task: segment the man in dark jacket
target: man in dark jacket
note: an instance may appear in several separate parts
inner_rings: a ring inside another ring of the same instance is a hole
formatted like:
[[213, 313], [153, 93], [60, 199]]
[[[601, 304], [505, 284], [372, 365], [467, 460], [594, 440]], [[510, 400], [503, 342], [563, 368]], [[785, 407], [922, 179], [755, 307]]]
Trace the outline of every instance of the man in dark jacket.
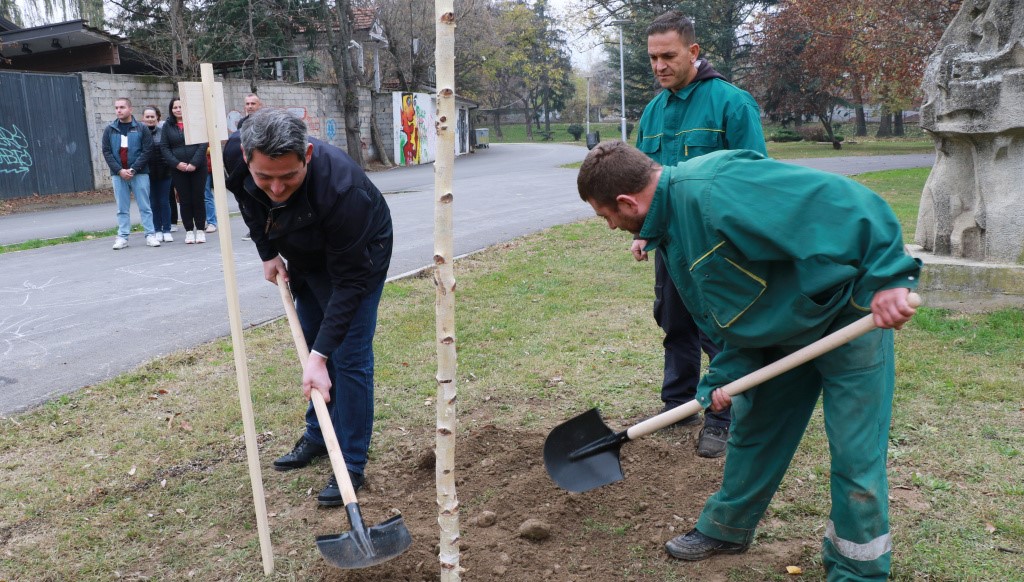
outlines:
[[147, 246], [160, 247], [160, 239], [156, 236], [150, 202], [149, 161], [153, 148], [152, 135], [148, 128], [133, 118], [131, 102], [127, 97], [115, 99], [116, 119], [105, 128], [102, 139], [102, 153], [111, 173], [117, 209], [118, 233], [112, 248], [117, 251], [128, 246], [128, 237], [131, 229], [130, 214], [130, 197], [133, 192], [139, 208], [141, 221], [145, 234]]
[[[283, 274], [294, 294], [298, 316], [311, 351], [301, 380], [305, 397], [314, 389], [324, 394], [354, 488], [361, 488], [372, 430], [374, 361], [372, 347], [378, 307], [392, 252], [392, 221], [384, 197], [357, 164], [340, 149], [307, 136], [306, 124], [283, 109], [256, 111], [225, 146], [225, 164], [229, 173], [228, 188], [233, 192], [263, 262], [265, 278], [275, 284], [278, 273]], [[285, 471], [304, 467], [327, 452], [314, 409], [308, 406], [305, 431], [291, 452], [274, 461], [274, 469]], [[343, 504], [334, 475], [318, 496], [319, 504], [330, 506]]]
[[[692, 21], [679, 12], [669, 11], [656, 18], [648, 28], [648, 51], [653, 73], [663, 90], [648, 103], [639, 123], [636, 146], [655, 162], [668, 166], [712, 152], [727, 149], [748, 149], [767, 155], [757, 103], [749, 93], [731, 84], [705, 60], [700, 58]], [[655, 319], [664, 332], [664, 376], [661, 396], [667, 411], [693, 399], [700, 375], [702, 349], [712, 361], [720, 349], [699, 330], [680, 298], [664, 264], [663, 258], [659, 253], [655, 258]], [[719, 457], [725, 454], [731, 418], [729, 409], [707, 412], [697, 442], [697, 455], [704, 457]], [[636, 239], [631, 249], [636, 260], [646, 260], [645, 241]], [[683, 425], [700, 423], [700, 417], [696, 415], [679, 422]]]

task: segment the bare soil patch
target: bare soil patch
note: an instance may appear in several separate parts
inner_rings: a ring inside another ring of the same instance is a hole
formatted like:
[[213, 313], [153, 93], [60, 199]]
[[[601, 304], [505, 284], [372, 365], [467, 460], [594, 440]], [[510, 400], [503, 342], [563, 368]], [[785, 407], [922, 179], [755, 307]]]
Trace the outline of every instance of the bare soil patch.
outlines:
[[13, 214], [58, 209], [86, 205], [114, 202], [113, 189], [102, 189], [71, 193], [46, 195], [45, 196], [37, 195], [10, 199], [0, 200], [0, 216]]
[[[693, 450], [698, 428], [673, 429], [626, 444], [621, 453], [626, 480], [581, 494], [573, 494], [557, 488], [546, 474], [541, 453], [546, 432], [510, 430], [486, 423], [459, 433], [457, 483], [461, 509], [460, 519], [462, 580], [472, 581], [506, 580], [521, 581], [545, 580], [603, 582], [681, 580], [726, 581], [740, 569], [751, 579], [768, 579], [785, 573], [785, 566], [805, 562], [818, 551], [817, 543], [777, 539], [757, 543], [744, 555], [719, 557], [705, 562], [687, 563], [669, 558], [662, 548], [665, 540], [690, 530], [707, 496], [718, 488], [723, 461], [698, 458]], [[409, 439], [406, 452], [387, 462], [370, 462], [367, 486], [360, 494], [360, 505], [366, 525], [378, 524], [400, 510], [414, 540], [412, 547], [396, 559], [363, 571], [341, 571], [321, 564], [318, 579], [350, 582], [438, 580], [436, 495], [431, 433], [422, 434], [420, 439]], [[343, 511], [313, 509], [314, 502], [290, 509], [289, 519], [308, 520], [317, 535], [341, 533], [350, 529]], [[532, 541], [520, 536], [520, 527], [528, 520], [537, 520], [550, 534], [544, 539]], [[295, 550], [305, 552], [310, 540], [292, 540]], [[270, 506], [296, 501], [269, 499]], [[313, 470], [324, 470], [325, 462]]]

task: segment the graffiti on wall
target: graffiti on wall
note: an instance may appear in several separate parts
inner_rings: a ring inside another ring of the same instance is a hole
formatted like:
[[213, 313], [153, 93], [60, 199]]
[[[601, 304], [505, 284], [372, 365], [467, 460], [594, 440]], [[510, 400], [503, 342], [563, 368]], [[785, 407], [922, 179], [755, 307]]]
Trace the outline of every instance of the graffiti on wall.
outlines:
[[397, 93], [392, 93], [395, 134], [394, 144], [394, 155], [398, 165], [413, 165], [433, 162], [436, 157], [436, 108], [433, 97], [429, 94], [417, 93]]
[[0, 173], [7, 174], [12, 173], [25, 175], [30, 171], [32, 164], [32, 158], [28, 148], [29, 142], [19, 127], [12, 124], [8, 129], [0, 124]]

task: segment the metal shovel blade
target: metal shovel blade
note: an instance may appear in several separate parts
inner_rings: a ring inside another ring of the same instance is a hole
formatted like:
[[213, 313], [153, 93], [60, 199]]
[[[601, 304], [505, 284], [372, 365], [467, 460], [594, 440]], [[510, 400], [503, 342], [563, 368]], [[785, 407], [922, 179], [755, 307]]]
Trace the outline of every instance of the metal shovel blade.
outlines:
[[316, 537], [316, 541], [319, 552], [327, 563], [340, 569], [357, 569], [370, 567], [392, 559], [403, 553], [412, 543], [411, 536], [401, 515], [396, 516], [367, 529], [364, 525], [357, 502], [345, 506], [353, 530], [341, 534]]
[[615, 434], [603, 421], [596, 407], [555, 427], [547, 437], [544, 447], [544, 461], [548, 474], [558, 486], [572, 492], [583, 492], [624, 479], [619, 458], [619, 450], [622, 444], [628, 440], [624, 432]]

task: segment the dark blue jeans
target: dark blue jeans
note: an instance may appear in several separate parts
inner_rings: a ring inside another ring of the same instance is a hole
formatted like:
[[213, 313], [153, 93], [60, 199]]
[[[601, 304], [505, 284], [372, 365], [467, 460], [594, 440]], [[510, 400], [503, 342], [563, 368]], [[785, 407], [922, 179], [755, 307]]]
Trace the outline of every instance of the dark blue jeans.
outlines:
[[[331, 382], [330, 401], [327, 406], [348, 469], [361, 475], [364, 471], [372, 432], [374, 413], [374, 357], [372, 344], [375, 332], [378, 308], [385, 280], [383, 274], [379, 281], [372, 284], [356, 311], [347, 334], [341, 345], [328, 358], [327, 367]], [[326, 273], [302, 274], [300, 284], [294, 286], [296, 309], [307, 344], [312, 347], [318, 333], [331, 292], [330, 278]], [[314, 409], [311, 403], [307, 409], [305, 438], [315, 443], [325, 444]]]
[[[658, 251], [655, 255], [655, 291], [654, 314], [656, 321], [666, 334], [663, 343], [664, 349], [664, 376], [661, 397], [666, 406], [672, 408], [694, 399], [700, 375], [701, 351], [707, 354], [710, 362], [721, 351], [697, 326], [683, 303], [662, 259], [662, 253]], [[705, 409], [705, 425], [710, 426], [728, 427], [731, 422], [731, 411], [727, 408], [719, 413]]]

